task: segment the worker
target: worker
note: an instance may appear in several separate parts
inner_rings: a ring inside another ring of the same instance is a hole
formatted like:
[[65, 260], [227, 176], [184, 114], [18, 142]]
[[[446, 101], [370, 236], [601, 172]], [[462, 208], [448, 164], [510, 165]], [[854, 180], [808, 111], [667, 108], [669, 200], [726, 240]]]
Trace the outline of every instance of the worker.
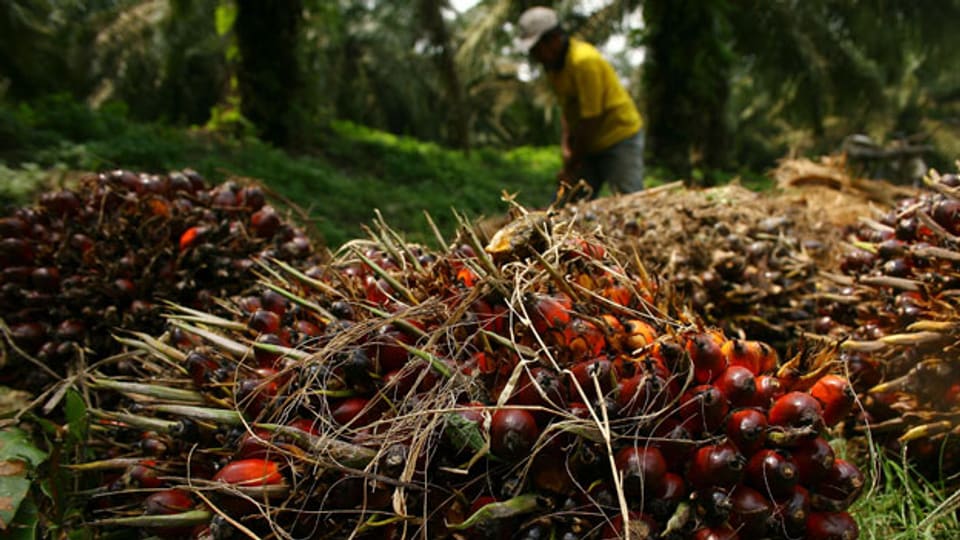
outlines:
[[[561, 109], [563, 167], [558, 174], [558, 200], [573, 200], [585, 197], [595, 198], [605, 181], [613, 193], [628, 193], [643, 190], [643, 146], [642, 118], [634, 101], [620, 82], [615, 70], [594, 46], [567, 34], [561, 26], [557, 13], [548, 7], [532, 7], [521, 15], [518, 22], [517, 46], [543, 65], [549, 82], [559, 102]], [[585, 180], [591, 190], [571, 191], [580, 179]]]

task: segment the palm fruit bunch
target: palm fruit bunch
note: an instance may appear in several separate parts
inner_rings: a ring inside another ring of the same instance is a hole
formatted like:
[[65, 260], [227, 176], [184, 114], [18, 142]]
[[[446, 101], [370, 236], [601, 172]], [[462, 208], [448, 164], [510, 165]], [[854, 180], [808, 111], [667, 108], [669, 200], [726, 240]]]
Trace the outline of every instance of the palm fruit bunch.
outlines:
[[940, 175], [933, 171], [926, 191], [902, 200], [878, 219], [864, 216], [849, 232], [849, 248], [840, 261], [837, 273], [827, 273], [819, 297], [819, 317], [813, 321], [811, 332], [846, 340], [842, 345], [842, 361], [857, 391], [863, 396], [864, 409], [860, 429], [868, 430], [895, 452], [906, 449], [919, 468], [929, 473], [950, 475], [960, 470], [960, 447], [957, 443], [960, 425], [957, 421], [960, 401], [960, 367], [955, 360], [958, 341], [958, 292], [960, 288], [960, 186], [960, 180], [955, 174]]
[[104, 533], [135, 529], [160, 537], [217, 539], [249, 537], [526, 539], [691, 538], [858, 538], [858, 526], [847, 510], [865, 484], [858, 467], [836, 456], [823, 434], [851, 409], [847, 381], [831, 374], [836, 350], [809, 348], [782, 365], [766, 343], [726, 337], [721, 330], [672, 316], [653, 279], [640, 265], [623, 265], [599, 239], [531, 212], [503, 229], [485, 246], [469, 228], [441, 252], [408, 243], [383, 224], [368, 241], [347, 242], [330, 263], [301, 270], [280, 262], [265, 268], [261, 291], [227, 301], [229, 316], [183, 307], [170, 310], [168, 331], [158, 337], [141, 336], [133, 374], [109, 378], [94, 370], [80, 382], [91, 424], [85, 447], [91, 460], [72, 464], [89, 505], [82, 521]]
[[0, 302], [4, 307], [0, 352], [10, 385], [37, 391], [66, 373], [68, 362], [82, 356], [92, 359], [120, 352], [124, 346], [111, 335], [120, 327], [155, 334], [165, 327], [158, 308], [164, 300], [204, 309], [213, 308], [213, 299], [237, 293], [254, 281], [255, 260], [273, 258], [306, 264], [315, 252], [304, 230], [291, 224], [268, 202], [263, 188], [253, 183], [227, 182], [209, 189], [198, 173], [188, 170], [159, 175], [117, 170], [83, 177], [74, 188], [43, 194], [35, 205], [13, 208], [0, 221]]
[[708, 323], [719, 326], [730, 335], [748, 336], [768, 343], [784, 355], [795, 343], [798, 329], [815, 316], [816, 304], [807, 296], [815, 291], [818, 268], [833, 260], [838, 231], [815, 210], [800, 202], [792, 204], [733, 185], [701, 190], [690, 190], [677, 185], [667, 185], [623, 197], [603, 199], [564, 210], [563, 216], [575, 215], [579, 223], [587, 229], [602, 225], [609, 243], [628, 253], [635, 252], [665, 284], [673, 288]]

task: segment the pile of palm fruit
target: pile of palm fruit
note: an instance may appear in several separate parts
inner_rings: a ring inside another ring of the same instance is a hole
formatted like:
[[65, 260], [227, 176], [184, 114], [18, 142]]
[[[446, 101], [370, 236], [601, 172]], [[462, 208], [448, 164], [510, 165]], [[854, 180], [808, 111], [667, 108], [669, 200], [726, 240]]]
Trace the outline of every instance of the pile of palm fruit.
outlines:
[[0, 220], [0, 302], [4, 306], [0, 342], [0, 365], [5, 366], [5, 384], [37, 391], [67, 373], [70, 362], [96, 359], [120, 352], [125, 346], [112, 335], [121, 328], [157, 335], [165, 326], [160, 314], [163, 300], [202, 309], [214, 308], [214, 299], [239, 293], [254, 280], [255, 260], [273, 258], [289, 261], [306, 261], [315, 256], [313, 246], [303, 229], [293, 225], [270, 204], [261, 186], [251, 183], [227, 182], [210, 189], [192, 169], [160, 175], [118, 170], [84, 177], [75, 188], [45, 193], [35, 205], [11, 209]]
[[835, 273], [828, 273], [818, 299], [818, 318], [811, 324], [810, 332], [844, 339], [842, 356], [852, 382], [864, 397], [861, 424], [893, 451], [906, 451], [920, 468], [933, 476], [956, 473], [960, 464], [958, 401], [960, 394], [960, 368], [957, 364], [958, 305], [960, 250], [960, 181], [956, 175], [931, 173], [927, 191], [902, 201], [876, 220], [865, 216], [848, 231], [848, 248]]
[[219, 315], [189, 306], [171, 307], [165, 333], [128, 340], [138, 350], [125, 358], [127, 372], [108, 377], [109, 359], [79, 381], [92, 423], [86, 445], [88, 461], [72, 465], [86, 486], [84, 523], [105, 533], [133, 529], [168, 538], [581, 538], [769, 538], [854, 539], [858, 528], [847, 510], [863, 489], [863, 476], [854, 465], [836, 456], [823, 434], [849, 413], [853, 398], [848, 380], [835, 374], [835, 348], [806, 348], [782, 364], [769, 344], [733, 337], [673, 310], [674, 300], [638, 262], [623, 264], [601, 240], [564, 223], [530, 213], [498, 232], [486, 247], [468, 230], [447, 249], [436, 252], [406, 242], [384, 225], [369, 240], [347, 243], [331, 263], [302, 269], [279, 261], [261, 265], [260, 289], [223, 301]]
[[840, 231], [813, 208], [803, 204], [784, 204], [782, 200], [759, 194], [736, 185], [700, 190], [687, 189], [677, 185], [668, 185], [627, 196], [595, 201], [591, 204], [565, 209], [564, 220], [573, 216], [584, 229], [602, 228], [607, 242], [637, 256], [700, 316], [729, 334], [763, 340], [784, 354], [795, 344], [798, 330], [816, 315], [816, 304], [809, 296], [817, 290], [818, 270], [832, 264]]

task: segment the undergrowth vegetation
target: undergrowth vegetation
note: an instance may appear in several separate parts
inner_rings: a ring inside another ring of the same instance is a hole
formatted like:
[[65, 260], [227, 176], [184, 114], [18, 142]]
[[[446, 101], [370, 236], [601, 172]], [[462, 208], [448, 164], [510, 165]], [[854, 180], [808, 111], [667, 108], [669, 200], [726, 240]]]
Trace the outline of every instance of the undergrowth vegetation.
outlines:
[[0, 202], [22, 203], [38, 191], [63, 181], [65, 171], [95, 171], [118, 168], [157, 173], [191, 167], [213, 183], [231, 176], [253, 177], [308, 213], [328, 246], [335, 247], [347, 240], [365, 235], [361, 226], [371, 222], [378, 208], [385, 220], [408, 234], [411, 241], [434, 242], [434, 235], [423, 212], [427, 210], [444, 235], [453, 235], [457, 224], [452, 208], [473, 219], [503, 213], [509, 206], [500, 199], [504, 191], [517, 195], [517, 201], [528, 206], [546, 206], [552, 198], [553, 176], [560, 164], [557, 148], [519, 148], [505, 153], [483, 149], [465, 153], [345, 123], [319, 129], [317, 150], [293, 155], [250, 138], [243, 139], [199, 128], [187, 130], [132, 122], [122, 106], [110, 106], [94, 111], [65, 97], [53, 97], [28, 105], [0, 106]]

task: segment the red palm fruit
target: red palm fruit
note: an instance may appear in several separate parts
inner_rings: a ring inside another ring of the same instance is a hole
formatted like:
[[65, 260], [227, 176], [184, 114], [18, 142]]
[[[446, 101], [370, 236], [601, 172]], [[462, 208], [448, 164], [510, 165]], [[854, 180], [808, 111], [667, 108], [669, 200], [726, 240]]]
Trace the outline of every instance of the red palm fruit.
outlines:
[[213, 481], [220, 482], [240, 487], [257, 487], [271, 485], [278, 485], [284, 482], [278, 462], [259, 458], [251, 458], [232, 461], [227, 464], [214, 475]]
[[533, 458], [528, 476], [532, 485], [540, 492], [551, 493], [561, 495], [569, 495], [574, 493], [576, 489], [574, 479], [570, 476], [566, 462], [567, 458], [566, 454], [561, 448], [551, 447], [537, 453]]
[[797, 468], [801, 484], [809, 486], [814, 485], [824, 478], [831, 470], [835, 461], [835, 454], [831, 445], [822, 437], [802, 440], [795, 448], [791, 449], [791, 457]]
[[201, 226], [195, 226], [187, 229], [180, 235], [179, 242], [179, 251], [185, 251], [196, 246], [202, 241], [208, 232], [208, 228]]
[[531, 294], [526, 301], [527, 312], [535, 331], [542, 336], [552, 329], [563, 329], [571, 320], [570, 312], [572, 305], [570, 298], [563, 294], [551, 295]]
[[563, 334], [564, 342], [573, 359], [593, 358], [599, 356], [606, 346], [606, 341], [602, 330], [592, 323], [588, 321], [578, 318], [574, 318], [563, 328]]
[[317, 421], [301, 417], [294, 419], [287, 423], [288, 426], [295, 428], [310, 434], [316, 435], [320, 433], [320, 428]]
[[726, 433], [728, 438], [740, 451], [745, 456], [750, 456], [762, 448], [766, 440], [767, 416], [755, 408], [742, 408], [732, 412], [727, 419], [726, 426]]
[[608, 344], [615, 351], [621, 352], [623, 349], [626, 330], [624, 326], [617, 317], [611, 314], [602, 314], [601, 318], [603, 322], [603, 326]]
[[601, 295], [608, 300], [624, 307], [629, 307], [633, 301], [634, 295], [627, 287], [615, 284], [606, 287], [601, 291]]
[[833, 465], [827, 473], [821, 480], [811, 487], [812, 494], [811, 501], [814, 509], [837, 512], [847, 509], [861, 494], [865, 483], [864, 476], [854, 464], [840, 458], [835, 458]]
[[244, 296], [238, 300], [238, 304], [243, 311], [251, 314], [258, 310], [262, 308], [262, 303], [260, 297], [256, 296]]
[[57, 327], [55, 331], [55, 336], [62, 341], [82, 341], [87, 332], [86, 324], [81, 320], [73, 319], [69, 319], [61, 322]]
[[659, 449], [652, 447], [641, 447], [629, 446], [619, 450], [615, 457], [616, 469], [622, 477], [624, 494], [632, 498], [652, 498], [663, 489], [664, 479], [667, 472], [667, 464]]
[[[169, 489], [150, 494], [144, 501], [144, 515], [167, 515], [185, 512], [193, 508], [195, 503], [188, 493], [179, 489]], [[186, 525], [185, 527], [154, 527], [149, 530], [152, 534], [161, 538], [188, 538], [192, 528]]]
[[379, 327], [377, 335], [368, 342], [368, 356], [376, 361], [381, 373], [384, 373], [400, 369], [408, 362], [409, 352], [400, 344], [411, 345], [413, 340], [405, 333], [390, 324]]
[[696, 513], [700, 519], [701, 523], [717, 524], [727, 522], [732, 508], [732, 504], [730, 500], [729, 488], [717, 486], [710, 486], [694, 491], [691, 500], [695, 503], [696, 509]]
[[508, 402], [514, 405], [537, 406], [558, 409], [566, 402], [566, 388], [560, 376], [548, 369], [538, 366], [529, 370], [525, 370], [521, 373], [513, 392]]
[[470, 288], [474, 287], [479, 277], [470, 267], [463, 266], [456, 270], [455, 280], [464, 286], [462, 287]]
[[511, 461], [515, 461], [528, 456], [539, 436], [540, 432], [536, 420], [531, 412], [523, 409], [504, 408], [496, 411], [492, 416], [490, 428], [490, 444], [492, 453], [496, 456]]
[[248, 186], [243, 188], [240, 194], [240, 199], [246, 208], [256, 211], [263, 207], [266, 201], [266, 197], [262, 189], [256, 186]]
[[59, 290], [60, 286], [60, 272], [58, 268], [54, 267], [40, 267], [34, 269], [31, 273], [31, 282], [35, 290], [42, 292], [55, 292]]
[[650, 413], [658, 410], [664, 406], [673, 395], [667, 383], [663, 378], [655, 374], [639, 374], [632, 377], [619, 380], [617, 390], [616, 402], [618, 414], [627, 417]]
[[694, 531], [692, 538], [694, 540], [739, 540], [740, 537], [735, 529], [728, 524], [722, 524], [710, 527], [702, 527]]
[[624, 525], [623, 515], [619, 513], [610, 519], [603, 528], [599, 537], [602, 540], [617, 540], [625, 538], [655, 538], [659, 532], [659, 525], [655, 519], [651, 516], [646, 514], [634, 511], [628, 511], [629, 527]]
[[856, 399], [855, 391], [849, 381], [844, 377], [833, 374], [827, 374], [822, 377], [810, 388], [809, 393], [819, 401], [823, 408], [823, 415], [824, 423], [828, 426], [833, 426], [850, 414]]
[[157, 461], [150, 459], [145, 459], [129, 468], [127, 474], [131, 483], [131, 487], [137, 487], [147, 489], [152, 489], [161, 487], [164, 483], [159, 477], [161, 473], [157, 466]]
[[692, 387], [682, 395], [678, 410], [678, 418], [684, 428], [694, 435], [698, 435], [705, 432], [712, 432], [721, 426], [729, 410], [727, 401], [716, 387], [708, 384]]
[[669, 373], [674, 374], [685, 373], [686, 365], [680, 365], [684, 358], [684, 350], [682, 346], [674, 341], [656, 341], [651, 349], [651, 355], [659, 360], [666, 368]]
[[150, 494], [144, 501], [145, 515], [163, 515], [181, 513], [189, 510], [194, 506], [195, 502], [189, 494], [183, 490], [179, 489], [167, 489]]
[[384, 390], [389, 389], [389, 395], [391, 399], [403, 399], [409, 392], [420, 393], [430, 390], [438, 381], [437, 373], [431, 369], [427, 363], [419, 360], [414, 360], [407, 363], [403, 368], [389, 372], [383, 375]]
[[253, 431], [247, 431], [243, 433], [237, 445], [237, 450], [234, 454], [234, 459], [245, 459], [258, 458], [263, 459], [270, 453], [276, 455], [278, 451], [270, 443], [272, 436], [271, 432], [261, 428], [253, 428]]
[[776, 503], [770, 529], [779, 531], [788, 538], [804, 538], [806, 520], [810, 512], [810, 498], [808, 490], [801, 485], [797, 485], [789, 496]]
[[651, 444], [660, 449], [662, 454], [667, 461], [669, 470], [682, 471], [687, 467], [687, 462], [695, 450], [694, 444], [692, 444], [694, 437], [682, 424], [677, 418], [670, 416], [657, 421], [653, 429]]
[[649, 512], [660, 521], [664, 521], [672, 516], [677, 507], [680, 502], [686, 499], [687, 493], [687, 489], [686, 482], [683, 477], [676, 473], [668, 472], [664, 476], [661, 489], [651, 498], [644, 501], [644, 510]]
[[767, 496], [775, 500], [782, 500], [792, 494], [794, 487], [799, 483], [799, 476], [796, 465], [786, 456], [773, 449], [764, 449], [753, 454], [747, 462], [744, 478], [746, 484], [756, 489]]
[[367, 425], [371, 420], [370, 416], [369, 399], [364, 397], [354, 396], [342, 399], [332, 407], [331, 415], [336, 422], [342, 426], [349, 425], [352, 427], [361, 427]]
[[864, 391], [877, 385], [882, 381], [883, 375], [880, 369], [879, 361], [863, 353], [843, 353], [841, 356], [841, 361], [846, 367], [851, 382], [854, 386], [856, 390]]
[[573, 402], [568, 402], [567, 409], [570, 415], [576, 418], [583, 419], [590, 419], [590, 414], [589, 409], [585, 403], [578, 401]]
[[391, 301], [391, 297], [395, 292], [390, 284], [385, 280], [381, 278], [379, 279], [372, 275], [367, 275], [364, 281], [364, 285], [365, 297], [367, 301], [375, 305], [384, 306]]
[[[260, 367], [276, 367], [276, 363], [282, 357], [281, 353], [268, 350], [264, 348], [260, 348], [255, 345], [253, 348], [254, 352], [254, 357]], [[270, 333], [262, 333], [256, 339], [256, 343], [280, 346], [290, 346], [281, 337], [276, 334]]]
[[319, 337], [323, 332], [322, 328], [317, 324], [311, 321], [303, 319], [298, 319], [294, 324], [294, 330], [300, 334], [303, 339]]
[[723, 354], [729, 365], [745, 367], [754, 375], [762, 373], [760, 369], [760, 342], [750, 340], [732, 339], [725, 342], [722, 347]]
[[848, 512], [813, 512], [808, 515], [806, 521], [806, 538], [810, 540], [856, 540], [859, 536], [859, 529], [857, 523]]
[[255, 369], [255, 376], [248, 379], [237, 380], [235, 394], [235, 401], [246, 413], [254, 417], [259, 415], [263, 410], [277, 395], [280, 382], [277, 377], [278, 371], [271, 367], [263, 367]]
[[[615, 375], [613, 371], [611, 362], [605, 358], [593, 358], [595, 359], [580, 362], [570, 367], [570, 378], [568, 382], [568, 394], [571, 399], [578, 400], [584, 399], [579, 389], [583, 391], [587, 398], [592, 401], [601, 398], [610, 392], [615, 386]], [[600, 394], [597, 394], [598, 382]]]
[[15, 284], [21, 286], [26, 286], [30, 281], [34, 268], [27, 266], [13, 266], [9, 267], [3, 268], [0, 282], [7, 284]]
[[259, 309], [249, 316], [247, 325], [251, 329], [258, 333], [271, 333], [275, 334], [279, 332], [281, 323], [281, 317], [274, 312], [263, 309]]
[[754, 402], [756, 391], [755, 375], [748, 369], [742, 366], [731, 365], [720, 374], [713, 382], [713, 383], [732, 407], [748, 406]]
[[626, 334], [625, 344], [628, 351], [634, 351], [652, 343], [657, 339], [657, 331], [652, 325], [642, 320], [636, 319], [632, 319], [625, 322], [624, 327]]
[[746, 485], [738, 485], [731, 491], [730, 498], [732, 507], [728, 520], [730, 525], [745, 537], [760, 538], [765, 537], [769, 521], [773, 514], [773, 504], [760, 492]]
[[758, 375], [755, 380], [756, 393], [753, 405], [762, 409], [766, 410], [778, 399], [786, 393], [785, 387], [780, 379], [772, 375]]
[[250, 227], [253, 231], [253, 235], [259, 238], [269, 238], [276, 234], [282, 224], [282, 220], [280, 218], [280, 214], [270, 206], [265, 206], [255, 212], [250, 217]]
[[260, 298], [262, 308], [275, 313], [282, 318], [288, 308], [289, 300], [280, 293], [272, 289], [267, 289], [261, 293]]
[[700, 448], [694, 453], [687, 472], [687, 480], [697, 489], [702, 489], [713, 486], [717, 487], [728, 488], [740, 482], [744, 472], [745, 458], [731, 442], [726, 441], [722, 443], [708, 445]]
[[775, 401], [768, 412], [768, 418], [770, 425], [794, 428], [812, 428], [817, 432], [823, 427], [822, 407], [817, 399], [807, 393], [794, 391], [782, 396]]
[[723, 336], [715, 332], [698, 332], [689, 337], [685, 344], [685, 348], [694, 366], [696, 381], [702, 384], [711, 381], [725, 369], [727, 360], [722, 352]]
[[205, 352], [197, 350], [192, 350], [187, 356], [185, 360], [186, 367], [196, 388], [202, 388], [212, 382], [214, 372], [220, 367], [220, 363], [212, 358]]

